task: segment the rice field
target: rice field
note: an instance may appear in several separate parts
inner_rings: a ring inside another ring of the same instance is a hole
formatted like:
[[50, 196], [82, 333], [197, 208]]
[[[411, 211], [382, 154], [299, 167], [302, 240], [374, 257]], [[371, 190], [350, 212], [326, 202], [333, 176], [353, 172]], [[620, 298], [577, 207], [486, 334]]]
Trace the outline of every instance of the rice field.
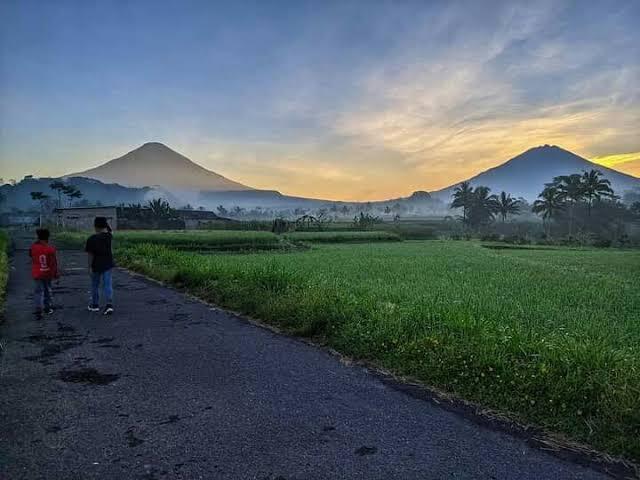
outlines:
[[305, 231], [303, 232], [292, 232], [285, 235], [286, 238], [294, 241], [316, 243], [347, 243], [376, 242], [381, 241], [385, 242], [392, 241], [401, 241], [400, 236], [392, 232], [376, 231], [319, 231], [317, 232]]
[[[115, 248], [122, 248], [145, 243], [150, 243], [167, 246], [181, 250], [206, 251], [210, 250], [217, 251], [270, 250], [291, 247], [287, 242], [270, 232], [218, 230], [197, 231], [148, 231], [120, 231], [114, 232], [113, 243]], [[53, 240], [56, 245], [68, 248], [81, 248], [89, 235], [85, 232], [62, 232], [54, 235]]]
[[119, 252], [120, 263], [148, 275], [181, 286], [206, 299], [256, 317], [299, 335], [312, 336], [344, 353], [418, 379], [443, 390], [606, 451], [640, 461], [640, 251], [605, 250], [529, 249], [492, 250], [474, 242], [411, 241], [395, 243], [325, 244], [286, 255], [200, 255], [155, 245], [130, 244]]

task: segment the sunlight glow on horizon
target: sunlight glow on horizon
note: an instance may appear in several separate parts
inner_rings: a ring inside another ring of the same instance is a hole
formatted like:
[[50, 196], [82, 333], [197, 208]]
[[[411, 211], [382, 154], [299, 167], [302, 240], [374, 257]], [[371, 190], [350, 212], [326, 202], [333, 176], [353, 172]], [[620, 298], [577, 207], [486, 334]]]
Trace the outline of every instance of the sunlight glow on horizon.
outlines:
[[417, 190], [437, 190], [459, 182], [502, 163], [532, 147], [552, 143], [592, 161], [640, 177], [640, 34], [635, 27], [640, 14], [640, 3], [630, 0], [611, 3], [597, 0], [579, 5], [562, 1], [518, 2], [495, 0], [490, 9], [476, 2], [379, 2], [363, 8], [363, 3], [327, 2], [320, 8], [304, 0], [283, 6], [275, 2], [212, 7], [209, 1], [195, 0], [187, 6], [170, 0], [140, 0], [123, 9], [107, 2], [69, 4], [26, 0], [0, 6], [0, 177], [21, 179], [24, 175], [59, 176], [97, 166], [150, 141], [159, 141], [208, 169], [249, 186], [300, 196], [338, 200], [374, 200], [406, 196]]

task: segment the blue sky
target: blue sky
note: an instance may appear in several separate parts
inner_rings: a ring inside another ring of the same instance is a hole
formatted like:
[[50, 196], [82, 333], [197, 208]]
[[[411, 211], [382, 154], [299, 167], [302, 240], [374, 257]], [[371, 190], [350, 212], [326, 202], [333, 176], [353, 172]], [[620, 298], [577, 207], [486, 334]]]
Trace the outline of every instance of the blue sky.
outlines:
[[640, 176], [640, 3], [636, 0], [609, 2], [507, 2], [349, 1], [331, 2], [277, 1], [237, 2], [140, 0], [136, 1], [3, 1], [0, 6], [0, 175], [6, 179], [30, 174], [59, 175], [88, 168], [123, 154], [147, 141], [160, 141], [209, 168], [245, 184], [294, 194], [341, 199], [375, 199], [442, 187], [500, 163], [530, 147], [548, 142]]

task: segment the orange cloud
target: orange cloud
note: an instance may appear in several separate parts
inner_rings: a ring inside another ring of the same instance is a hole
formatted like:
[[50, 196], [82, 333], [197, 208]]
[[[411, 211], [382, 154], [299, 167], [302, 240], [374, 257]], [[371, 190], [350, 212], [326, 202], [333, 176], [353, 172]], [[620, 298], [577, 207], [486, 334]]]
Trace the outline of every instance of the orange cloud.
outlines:
[[640, 152], [632, 152], [632, 153], [608, 155], [593, 157], [592, 160], [594, 162], [637, 177], [640, 177]]

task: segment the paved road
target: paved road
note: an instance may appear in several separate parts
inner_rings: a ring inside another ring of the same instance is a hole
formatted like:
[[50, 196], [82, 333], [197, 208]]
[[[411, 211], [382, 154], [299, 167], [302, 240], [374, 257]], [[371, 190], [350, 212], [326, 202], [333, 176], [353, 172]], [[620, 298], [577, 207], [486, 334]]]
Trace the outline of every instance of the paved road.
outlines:
[[122, 271], [116, 272], [117, 312], [109, 319], [85, 311], [87, 292], [85, 261], [81, 253], [63, 252], [62, 259], [66, 274], [54, 294], [60, 310], [40, 321], [31, 316], [30, 283], [25, 252], [17, 251], [10, 283], [6, 318], [0, 334], [4, 346], [0, 374], [0, 479], [85, 479], [456, 479], [602, 479], [611, 477], [530, 446], [525, 440], [478, 424], [460, 415], [404, 393], [361, 368], [347, 366], [323, 350], [260, 328], [232, 315]]

